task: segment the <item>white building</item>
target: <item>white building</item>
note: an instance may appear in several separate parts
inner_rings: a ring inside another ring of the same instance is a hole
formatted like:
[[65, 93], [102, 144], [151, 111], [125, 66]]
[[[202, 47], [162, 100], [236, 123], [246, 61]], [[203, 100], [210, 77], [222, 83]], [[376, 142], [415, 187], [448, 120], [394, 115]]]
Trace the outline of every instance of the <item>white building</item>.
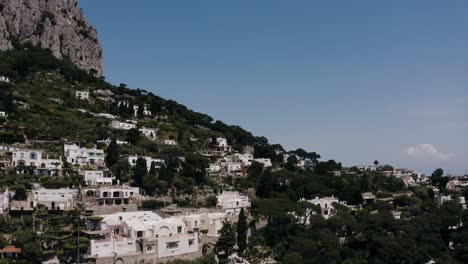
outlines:
[[6, 83], [10, 82], [9, 77], [4, 76], [0, 76], [0, 82], [5, 82]]
[[129, 204], [132, 199], [137, 199], [141, 197], [139, 193], [140, 189], [137, 187], [133, 187], [126, 185], [101, 185], [97, 187], [92, 187], [84, 188], [84, 193], [85, 197], [90, 198], [94, 198], [97, 205], [114, 205]]
[[162, 141], [164, 142], [163, 143], [164, 145], [175, 146], [177, 145], [177, 142], [175, 140], [171, 140], [167, 139]]
[[248, 197], [245, 195], [240, 194], [239, 192], [229, 191], [224, 191], [223, 193], [217, 196], [217, 206], [221, 208], [227, 215], [239, 215], [240, 212], [242, 208], [248, 208], [252, 205], [251, 204]]
[[105, 165], [105, 157], [104, 150], [97, 149], [96, 147], [90, 148], [83, 148], [79, 146], [74, 143], [64, 143], [64, 154], [68, 163], [75, 164], [79, 164], [80, 166], [85, 165]]
[[260, 158], [253, 160], [261, 164], [263, 164], [264, 168], [271, 167], [272, 167], [272, 163], [270, 159], [268, 158]]
[[[149, 109], [149, 105], [145, 105], [147, 104], [143, 105], [143, 115], [146, 116], [151, 116], [152, 112]], [[137, 117], [138, 115], [138, 111], [139, 107], [138, 105], [134, 105], [134, 116]]]
[[302, 159], [298, 160], [297, 165], [299, 167], [305, 169], [312, 168], [314, 167], [314, 163], [311, 159], [305, 158], [307, 159]]
[[219, 173], [221, 170], [221, 165], [218, 163], [213, 163], [209, 165], [208, 172], [213, 173]]
[[8, 211], [9, 211], [10, 204], [11, 194], [8, 190], [7, 188], [4, 192], [0, 192], [0, 214], [2, 214]]
[[108, 173], [103, 172], [105, 171], [99, 170], [84, 170], [86, 171], [82, 171], [79, 173], [83, 176], [85, 181], [88, 186], [103, 185], [112, 185], [112, 183], [115, 178], [110, 175], [112, 174]]
[[188, 230], [192, 232], [199, 232], [206, 233], [206, 236], [211, 237], [219, 237], [219, 231], [222, 227], [224, 222], [228, 220], [227, 214], [218, 212], [219, 213], [207, 213], [195, 214], [183, 215], [173, 216], [176, 218], [181, 218], [186, 225]]
[[243, 171], [242, 172], [242, 168], [243, 168], [241, 163], [226, 162], [222, 162], [220, 163], [221, 169], [221, 176], [241, 176]]
[[226, 138], [218, 137], [216, 139], [216, 146], [221, 147], [228, 147], [227, 139]]
[[113, 120], [111, 124], [111, 127], [115, 129], [126, 130], [128, 130], [136, 128], [136, 124], [131, 123], [127, 122], [122, 122], [117, 120]]
[[[108, 145], [113, 141], [109, 138], [105, 139], [99, 140], [97, 140], [97, 143], [101, 143], [107, 145]], [[121, 145], [126, 144], [130, 144], [126, 141], [118, 140], [116, 140], [116, 144]]]
[[237, 163], [241, 163], [242, 165], [247, 167], [251, 165], [251, 164], [254, 160], [254, 158], [253, 154], [247, 153], [239, 154], [241, 153], [237, 153], [230, 155], [226, 156], [226, 160], [230, 162]]
[[[326, 219], [327, 219], [335, 215], [336, 213], [335, 207], [332, 205], [335, 203], [339, 203], [339, 199], [332, 196], [331, 197], [327, 197], [321, 198], [317, 197], [311, 200], [306, 200], [302, 199], [302, 201], [305, 201], [310, 203], [316, 205], [320, 206], [321, 210], [321, 215]], [[308, 210], [305, 214], [307, 219], [302, 219], [302, 221], [306, 223], [310, 223], [310, 215], [314, 213], [309, 210], [311, 209], [306, 209]]]
[[7, 113], [3, 111], [0, 111], [0, 117], [7, 117]]
[[355, 166], [361, 171], [375, 171], [377, 170], [377, 166], [373, 165], [358, 165], [360, 166]]
[[143, 128], [145, 127], [139, 129], [139, 131], [146, 137], [152, 140], [156, 140], [156, 137], [157, 129], [149, 128]]
[[37, 189], [32, 191], [32, 195], [31, 206], [33, 208], [37, 207], [38, 205], [42, 205], [46, 206], [50, 210], [68, 210], [73, 209], [74, 205], [74, 200], [77, 195], [78, 191], [75, 189], [47, 189], [41, 188], [43, 189]]
[[[150, 259], [150, 263], [157, 259], [172, 257], [198, 252], [198, 234], [193, 232], [189, 232], [185, 223], [179, 218], [163, 218], [151, 211], [139, 211], [137, 212], [124, 212], [101, 216], [103, 219], [100, 225], [101, 232], [107, 236], [102, 239], [90, 239], [89, 256], [96, 259], [96, 263], [106, 263], [105, 259], [115, 260], [121, 258], [121, 263], [127, 263], [125, 259], [129, 256], [137, 256], [138, 264]], [[131, 263], [135, 263], [134, 257], [133, 258]]]
[[76, 91], [75, 94], [76, 98], [82, 100], [89, 100], [89, 92], [87, 91]]
[[454, 180], [450, 180], [446, 185], [447, 190], [457, 190], [463, 188], [468, 187], [468, 182], [467, 180], [453, 179]]
[[51, 176], [57, 174], [57, 172], [62, 170], [63, 163], [61, 159], [49, 159], [48, 156], [45, 158], [43, 158], [43, 152], [36, 150], [14, 150], [12, 153], [12, 161], [14, 167], [33, 167], [35, 174], [46, 175]]
[[445, 195], [439, 194], [436, 196], [436, 200], [438, 204], [439, 205], [443, 205], [444, 203], [448, 201], [452, 201], [452, 197], [449, 195]]
[[[143, 157], [146, 161], [146, 165], [148, 170], [148, 172], [151, 168], [152, 163], [154, 163], [156, 168], [158, 169], [163, 165], [165, 165], [165, 161], [162, 159], [153, 158], [148, 156], [143, 156], [142, 159]], [[130, 155], [132, 156], [127, 156], [127, 159], [129, 163], [132, 167], [135, 166], [139, 157], [140, 156]]]

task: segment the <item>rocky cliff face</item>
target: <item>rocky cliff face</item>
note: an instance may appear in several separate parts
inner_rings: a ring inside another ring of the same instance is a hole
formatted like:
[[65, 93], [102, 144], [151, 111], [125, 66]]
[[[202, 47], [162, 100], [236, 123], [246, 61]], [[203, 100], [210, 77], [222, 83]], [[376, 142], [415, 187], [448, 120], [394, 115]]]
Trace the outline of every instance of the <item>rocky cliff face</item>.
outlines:
[[102, 50], [99, 43], [96, 30], [86, 21], [81, 9], [78, 8], [76, 0], [0, 0], [0, 50], [5, 50], [13, 48], [11, 40], [16, 39], [22, 42], [30, 42], [34, 45], [38, 45], [43, 48], [50, 49], [57, 58], [69, 57], [74, 64], [83, 69], [89, 72], [95, 72], [99, 77], [102, 73]]

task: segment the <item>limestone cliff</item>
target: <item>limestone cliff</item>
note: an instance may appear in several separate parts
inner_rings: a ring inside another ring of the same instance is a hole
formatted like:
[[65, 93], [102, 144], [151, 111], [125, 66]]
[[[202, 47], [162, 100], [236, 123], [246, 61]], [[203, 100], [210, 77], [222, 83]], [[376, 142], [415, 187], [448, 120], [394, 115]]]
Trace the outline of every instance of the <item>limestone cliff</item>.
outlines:
[[96, 30], [87, 21], [84, 16], [82, 11], [78, 6], [76, 0], [0, 0], [0, 50], [5, 50], [13, 48], [12, 41], [16, 39], [20, 42], [30, 42], [34, 45], [38, 45], [43, 48], [50, 49], [56, 58], [69, 57], [71, 61], [79, 67], [89, 72], [95, 72], [99, 77], [102, 73], [102, 50], [98, 40]]

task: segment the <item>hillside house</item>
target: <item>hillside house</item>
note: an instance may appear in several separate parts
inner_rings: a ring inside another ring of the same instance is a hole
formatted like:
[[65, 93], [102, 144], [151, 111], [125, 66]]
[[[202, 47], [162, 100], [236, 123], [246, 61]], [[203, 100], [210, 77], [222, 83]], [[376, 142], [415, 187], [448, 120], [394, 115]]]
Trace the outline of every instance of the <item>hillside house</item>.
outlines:
[[199, 250], [198, 239], [198, 234], [194, 232], [189, 232], [187, 227], [181, 218], [163, 218], [154, 212], [148, 211], [140, 211], [128, 213], [124, 212], [107, 215], [102, 215], [103, 220], [100, 222], [98, 230], [93, 230], [88, 233], [95, 235], [99, 233], [100, 238], [91, 239], [89, 249], [89, 257], [95, 259], [95, 264], [108, 263], [156, 263], [160, 260], [165, 258], [191, 254], [196, 255]]
[[76, 91], [75, 94], [76, 98], [80, 100], [89, 100], [89, 91]]
[[14, 150], [12, 153], [12, 165], [18, 169], [27, 169], [24, 167], [30, 167], [36, 175], [47, 175], [52, 176], [58, 174], [62, 169], [63, 163], [61, 159], [49, 159], [49, 157], [43, 158], [43, 154], [42, 151], [34, 150]]
[[359, 171], [375, 171], [377, 170], [377, 166], [373, 165], [358, 165], [360, 166], [355, 166], [357, 167]]
[[[146, 116], [151, 116], [152, 114], [152, 112], [150, 110], [150, 106], [146, 104], [144, 105], [143, 106], [143, 115]], [[134, 105], [134, 117], [138, 117], [138, 111], [139, 107], [138, 105]]]
[[376, 195], [374, 193], [370, 192], [364, 192], [362, 193], [361, 193], [363, 200], [363, 204], [365, 204], [365, 205], [374, 203], [376, 200]]
[[227, 152], [222, 148], [201, 148], [199, 151], [200, 155], [207, 157], [216, 156], [222, 157], [226, 156]]
[[122, 122], [117, 120], [113, 120], [111, 123], [111, 127], [115, 129], [124, 130], [128, 130], [136, 128], [136, 124], [128, 122]]
[[297, 165], [299, 167], [305, 169], [309, 169], [314, 167], [314, 163], [311, 159], [305, 158], [307, 159], [302, 159], [298, 160]]
[[229, 216], [238, 216], [242, 208], [249, 208], [251, 205], [249, 198], [247, 196], [234, 191], [224, 191], [223, 193], [217, 196], [217, 207], [221, 208], [224, 213]]
[[[340, 203], [338, 199], [332, 196], [330, 197], [325, 197], [321, 198], [317, 197], [313, 199], [309, 200], [301, 199], [301, 201], [305, 201], [311, 203], [311, 204], [320, 206], [321, 211], [321, 215], [326, 219], [330, 218], [336, 214], [336, 210], [333, 204], [335, 203], [339, 204]], [[316, 213], [314, 212], [309, 209], [307, 209], [305, 213], [305, 220], [302, 216], [301, 222], [308, 224], [310, 223], [310, 215], [312, 215]]]
[[140, 128], [139, 130], [143, 135], [149, 139], [154, 140], [156, 140], [156, 137], [157, 129], [149, 128], [142, 127], [144, 128]]
[[202, 230], [206, 232], [206, 236], [211, 237], [220, 237], [218, 232], [222, 227], [224, 222], [229, 220], [225, 213], [218, 212], [216, 213], [206, 213], [183, 215], [175, 216], [175, 218], [181, 218], [186, 225], [189, 232], [198, 232], [202, 231]]
[[66, 211], [74, 208], [75, 202], [78, 192], [76, 189], [48, 189], [43, 188], [37, 189], [32, 191], [32, 199], [30, 200], [30, 204], [31, 208], [35, 208], [40, 205], [44, 205], [50, 210], [59, 210]]
[[0, 82], [9, 83], [10, 81], [9, 77], [5, 76], [0, 76]]
[[[151, 169], [151, 166], [154, 162], [155, 168], [159, 169], [161, 166], [165, 164], [165, 160], [156, 158], [154, 158], [147, 156], [141, 156], [146, 160], [146, 164], [148, 171]], [[133, 155], [127, 156], [128, 163], [133, 167], [134, 166], [135, 166], [139, 157], [140, 156]]]
[[239, 163], [243, 166], [247, 167], [251, 165], [254, 160], [254, 158], [253, 154], [247, 153], [239, 154], [241, 153], [236, 153], [234, 154], [233, 154], [226, 156], [225, 160], [232, 163]]
[[109, 173], [107, 173], [101, 170], [85, 170], [80, 172], [80, 175], [82, 175], [87, 185], [87, 186], [106, 185], [112, 185], [112, 183], [115, 178]]
[[221, 162], [220, 165], [221, 167], [220, 176], [242, 176], [243, 174], [243, 168], [241, 163], [227, 162]]
[[85, 188], [84, 193], [85, 197], [94, 200], [97, 205], [113, 205], [130, 204], [133, 199], [139, 198], [139, 193], [140, 189], [137, 187], [131, 187], [127, 185], [117, 185], [113, 186], [107, 185], [102, 185], [95, 188]]
[[270, 159], [268, 158], [257, 158], [259, 159], [255, 159], [254, 161], [259, 163], [263, 165], [264, 167], [265, 168], [272, 167], [272, 163]]
[[[113, 141], [109, 138], [105, 139], [97, 140], [97, 143], [101, 143], [107, 145], [108, 145]], [[116, 142], [118, 145], [129, 144], [127, 141], [116, 140]]]
[[6, 118], [7, 117], [7, 113], [4, 111], [0, 111], [0, 118]]
[[468, 180], [455, 179], [451, 179], [446, 185], [446, 189], [449, 190], [458, 190], [463, 188], [468, 187]]
[[108, 90], [100, 89], [97, 90], [96, 91], [95, 89], [94, 94], [103, 96], [110, 97], [113, 95], [112, 91]]
[[73, 143], [64, 143], [64, 154], [68, 163], [77, 164], [81, 166], [88, 165], [105, 165], [105, 155], [104, 150], [97, 149], [96, 147], [90, 148], [81, 147]]
[[178, 143], [174, 140], [166, 139], [167, 140], [163, 140], [163, 144], [165, 145], [172, 146], [176, 146], [177, 144]]
[[220, 163], [213, 163], [209, 165], [208, 172], [214, 174], [219, 173], [221, 172], [221, 168], [222, 168]]
[[217, 137], [216, 140], [215, 144], [217, 148], [225, 152], [230, 152], [232, 151], [232, 147], [229, 145], [228, 144], [227, 139], [222, 137]]

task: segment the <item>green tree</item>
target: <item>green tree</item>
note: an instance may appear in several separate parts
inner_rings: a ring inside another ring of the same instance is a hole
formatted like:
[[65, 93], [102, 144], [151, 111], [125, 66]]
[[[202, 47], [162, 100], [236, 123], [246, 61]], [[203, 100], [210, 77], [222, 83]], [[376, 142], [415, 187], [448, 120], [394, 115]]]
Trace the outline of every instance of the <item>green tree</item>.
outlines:
[[138, 144], [139, 143], [141, 139], [141, 135], [140, 131], [136, 128], [132, 128], [127, 131], [126, 141], [134, 145]]
[[270, 169], [266, 170], [261, 176], [258, 185], [257, 183], [256, 194], [257, 196], [262, 198], [266, 198], [270, 197], [270, 195], [273, 189], [273, 181]]
[[137, 117], [140, 118], [144, 118], [144, 106], [143, 104], [139, 104], [138, 106], [137, 113]]
[[237, 233], [237, 244], [239, 248], [239, 252], [242, 254], [245, 250], [247, 245], [247, 233], [248, 229], [247, 222], [247, 218], [244, 211], [244, 208], [241, 208], [241, 211], [240, 211], [236, 229]]
[[11, 189], [15, 191], [15, 193], [13, 197], [13, 199], [18, 200], [25, 200], [27, 199], [27, 195], [25, 187], [23, 184], [19, 184], [19, 185], [12, 186]]
[[177, 140], [179, 144], [182, 144], [184, 139], [184, 133], [182, 129], [178, 129]]
[[152, 174], [147, 174], [143, 176], [143, 182], [142, 187], [148, 194], [153, 195], [155, 194], [158, 188], [159, 184], [158, 180], [156, 176]]
[[292, 155], [288, 157], [287, 162], [285, 166], [286, 169], [293, 171], [296, 169], [296, 165], [298, 161], [297, 157], [295, 156], [297, 155]]
[[117, 115], [119, 115], [119, 107], [118, 102], [113, 102], [112, 104], [111, 102], [109, 109], [109, 113], [116, 116]]
[[448, 183], [448, 178], [443, 176], [444, 172], [443, 169], [439, 168], [432, 173], [431, 178], [432, 184], [440, 188], [445, 188], [447, 181]]
[[120, 155], [119, 154], [119, 148], [117, 144], [115, 139], [113, 139], [109, 145], [107, 149], [107, 154], [105, 159], [106, 161], [106, 163], [109, 168], [115, 165], [118, 161]]
[[112, 168], [113, 173], [116, 177], [116, 179], [122, 182], [124, 182], [128, 181], [129, 177], [130, 170], [130, 166], [129, 162], [125, 159], [120, 159]]
[[139, 186], [141, 187], [143, 183], [143, 178], [147, 173], [147, 163], [145, 158], [140, 157], [139, 156], [133, 169], [134, 178], [134, 182]]
[[225, 221], [222, 228], [218, 231], [220, 235], [215, 247], [216, 253], [220, 259], [227, 259], [227, 257], [232, 254], [231, 253], [236, 242], [236, 236], [235, 231], [233, 227], [229, 222]]

